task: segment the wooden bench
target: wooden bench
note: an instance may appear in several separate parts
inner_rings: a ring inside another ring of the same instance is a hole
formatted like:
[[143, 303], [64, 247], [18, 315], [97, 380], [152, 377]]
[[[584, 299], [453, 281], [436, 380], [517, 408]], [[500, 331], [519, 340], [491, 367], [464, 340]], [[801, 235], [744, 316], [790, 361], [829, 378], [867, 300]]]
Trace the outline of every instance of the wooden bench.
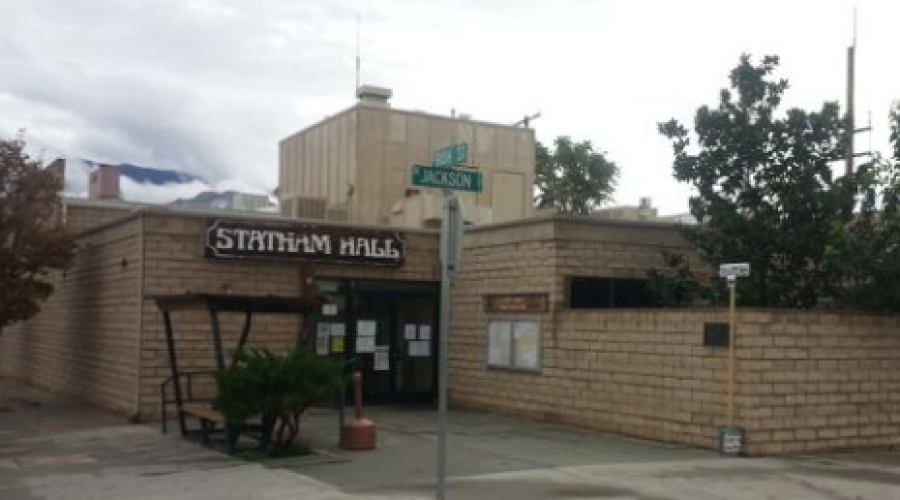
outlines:
[[224, 415], [209, 405], [201, 404], [190, 404], [182, 407], [181, 410], [183, 414], [197, 418], [200, 424], [201, 438], [203, 443], [208, 445], [210, 441], [210, 435], [217, 431], [217, 426], [220, 426], [225, 435], [227, 448], [229, 453], [233, 451], [236, 445], [240, 432], [240, 427], [229, 425]]

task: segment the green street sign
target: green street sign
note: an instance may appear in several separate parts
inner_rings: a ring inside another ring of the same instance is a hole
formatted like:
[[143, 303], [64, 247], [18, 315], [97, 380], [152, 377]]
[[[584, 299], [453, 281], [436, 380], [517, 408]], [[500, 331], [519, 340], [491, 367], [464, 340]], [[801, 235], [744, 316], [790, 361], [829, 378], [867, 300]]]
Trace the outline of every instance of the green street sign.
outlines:
[[434, 167], [422, 165], [413, 165], [412, 170], [412, 184], [416, 186], [426, 187], [443, 188], [454, 190], [477, 192], [482, 192], [482, 173], [478, 171], [446, 168], [442, 167]]
[[464, 164], [468, 159], [468, 143], [462, 143], [443, 148], [435, 152], [433, 156], [432, 167], [441, 168], [448, 168], [457, 165]]

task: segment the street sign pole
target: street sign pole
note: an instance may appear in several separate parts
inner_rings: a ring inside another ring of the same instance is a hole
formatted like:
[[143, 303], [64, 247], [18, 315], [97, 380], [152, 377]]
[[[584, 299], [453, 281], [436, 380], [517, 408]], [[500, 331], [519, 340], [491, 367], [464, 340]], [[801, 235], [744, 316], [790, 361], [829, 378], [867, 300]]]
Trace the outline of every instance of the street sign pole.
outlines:
[[735, 316], [736, 302], [736, 285], [738, 277], [750, 277], [750, 265], [747, 263], [721, 264], [719, 271], [720, 277], [725, 278], [729, 293], [729, 310], [728, 314], [729, 328], [729, 349], [727, 357], [726, 426], [719, 430], [719, 441], [720, 453], [725, 456], [740, 456], [743, 452], [743, 444], [744, 436], [743, 429], [735, 425], [735, 411], [736, 333], [736, 320]]
[[443, 213], [440, 238], [441, 252], [441, 275], [440, 298], [438, 364], [438, 436], [436, 465], [437, 469], [437, 485], [436, 496], [437, 500], [445, 500], [446, 466], [449, 426], [448, 417], [448, 366], [451, 277], [451, 255], [455, 252], [451, 247], [451, 232], [454, 227], [454, 221], [450, 218], [458, 216], [458, 203], [453, 203], [456, 199], [451, 190], [443, 189]]
[[449, 349], [451, 292], [453, 275], [459, 267], [462, 253], [463, 221], [460, 203], [454, 191], [482, 192], [482, 174], [470, 168], [456, 168], [468, 161], [468, 144], [462, 143], [443, 148], [435, 152], [431, 165], [413, 165], [410, 182], [413, 186], [440, 188], [443, 194], [442, 219], [440, 234], [440, 263], [441, 273], [438, 340], [438, 373], [437, 377], [438, 409], [436, 464], [436, 500], [445, 500], [447, 459], [449, 443], [448, 393], [449, 379]]

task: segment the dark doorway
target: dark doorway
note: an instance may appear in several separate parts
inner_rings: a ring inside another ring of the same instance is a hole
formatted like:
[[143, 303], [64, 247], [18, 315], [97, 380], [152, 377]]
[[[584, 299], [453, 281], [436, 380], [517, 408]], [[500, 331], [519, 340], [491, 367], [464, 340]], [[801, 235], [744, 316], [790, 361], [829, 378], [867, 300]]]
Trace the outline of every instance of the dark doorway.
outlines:
[[[391, 281], [321, 280], [320, 289], [328, 300], [322, 314], [317, 320], [319, 324], [343, 334], [345, 339], [338, 342], [340, 353], [330, 348], [328, 354], [354, 360], [363, 377], [364, 404], [387, 404], [406, 403], [433, 404], [436, 398], [438, 291], [437, 283]], [[337, 347], [333, 342], [329, 342], [330, 347]]]

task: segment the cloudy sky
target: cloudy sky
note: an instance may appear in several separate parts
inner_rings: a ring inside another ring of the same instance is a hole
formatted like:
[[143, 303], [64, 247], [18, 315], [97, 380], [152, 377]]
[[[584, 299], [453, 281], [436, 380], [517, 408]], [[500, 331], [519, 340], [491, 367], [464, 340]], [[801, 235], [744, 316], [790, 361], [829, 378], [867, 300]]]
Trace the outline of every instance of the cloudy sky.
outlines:
[[[891, 102], [900, 98], [900, 69], [896, 54], [900, 2], [889, 0], [750, 1], [452, 0], [412, 1], [394, 0], [3, 0], [0, 4], [0, 136], [8, 137], [24, 126], [29, 143], [44, 150], [45, 158], [61, 155], [114, 163], [127, 162], [182, 170], [218, 182], [272, 189], [277, 181], [277, 142], [282, 138], [354, 103], [357, 16], [361, 18], [362, 82], [393, 88], [393, 106], [448, 115], [451, 107], [482, 120], [511, 123], [540, 110], [542, 117], [532, 123], [544, 143], [561, 134], [591, 141], [621, 166], [622, 177], [615, 201], [632, 205], [647, 195], [666, 213], [685, 211], [688, 190], [672, 180], [670, 147], [656, 132], [656, 123], [674, 117], [690, 122], [697, 106], [714, 101], [741, 53], [781, 55], [781, 74], [791, 81], [787, 104], [808, 107], [845, 97], [845, 52], [852, 35], [852, 5], [858, 5], [857, 120], [865, 123], [871, 110], [874, 148], [886, 148], [886, 116]], [[859, 149], [868, 149], [869, 136], [858, 137]]]

